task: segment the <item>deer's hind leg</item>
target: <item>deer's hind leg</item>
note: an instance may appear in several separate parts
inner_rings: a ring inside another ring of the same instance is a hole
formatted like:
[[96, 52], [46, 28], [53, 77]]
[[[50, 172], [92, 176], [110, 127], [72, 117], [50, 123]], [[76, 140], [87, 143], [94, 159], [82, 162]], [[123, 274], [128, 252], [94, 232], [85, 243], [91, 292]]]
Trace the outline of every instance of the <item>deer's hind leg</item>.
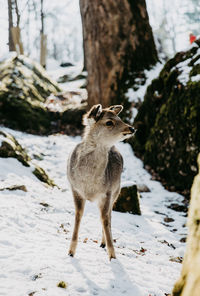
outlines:
[[69, 250], [68, 254], [73, 257], [75, 254], [78, 241], [78, 236], [80, 225], [81, 219], [83, 215], [85, 203], [85, 199], [81, 199], [83, 198], [75, 191], [73, 190], [72, 189], [73, 193], [75, 208], [75, 221], [74, 226], [73, 233]]
[[107, 193], [105, 198], [102, 199], [99, 205], [101, 218], [102, 225], [103, 229], [103, 233], [105, 234], [105, 238], [103, 235], [102, 240], [105, 239], [108, 253], [110, 261], [112, 258], [116, 258], [113, 243], [111, 228], [111, 213], [112, 207], [111, 194], [109, 193]]
[[[116, 201], [119, 195], [120, 191], [120, 186], [113, 195], [111, 201], [111, 205], [110, 220], [110, 226], [111, 224], [111, 214], [114, 204]], [[106, 242], [104, 229], [102, 226], [102, 238], [101, 242], [100, 247], [105, 248], [106, 244]]]

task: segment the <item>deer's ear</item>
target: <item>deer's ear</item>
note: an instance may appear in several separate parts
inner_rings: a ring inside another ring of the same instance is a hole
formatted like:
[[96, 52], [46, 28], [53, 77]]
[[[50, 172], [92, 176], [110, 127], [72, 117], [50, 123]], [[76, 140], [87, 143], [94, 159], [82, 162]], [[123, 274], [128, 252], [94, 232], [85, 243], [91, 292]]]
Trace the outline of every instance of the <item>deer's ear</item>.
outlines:
[[98, 105], [95, 105], [84, 115], [83, 120], [83, 124], [86, 125], [92, 125], [90, 124], [97, 122], [102, 112], [102, 105], [100, 104], [96, 104]]
[[114, 105], [110, 107], [109, 106], [109, 110], [110, 110], [114, 111], [117, 116], [123, 109], [123, 106], [121, 105]]

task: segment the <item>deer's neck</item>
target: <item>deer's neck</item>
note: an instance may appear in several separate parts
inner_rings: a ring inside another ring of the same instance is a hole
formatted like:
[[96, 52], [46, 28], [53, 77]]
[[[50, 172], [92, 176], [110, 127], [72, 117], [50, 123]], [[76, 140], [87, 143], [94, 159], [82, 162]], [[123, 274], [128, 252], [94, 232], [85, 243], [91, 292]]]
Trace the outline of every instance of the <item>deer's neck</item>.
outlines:
[[84, 140], [82, 143], [81, 156], [84, 157], [88, 158], [88, 164], [92, 165], [92, 162], [94, 162], [94, 165], [97, 166], [102, 169], [102, 170], [106, 168], [108, 163], [108, 157], [109, 151], [111, 147], [109, 147], [103, 144], [96, 141], [96, 138], [89, 137], [88, 139], [84, 139]]

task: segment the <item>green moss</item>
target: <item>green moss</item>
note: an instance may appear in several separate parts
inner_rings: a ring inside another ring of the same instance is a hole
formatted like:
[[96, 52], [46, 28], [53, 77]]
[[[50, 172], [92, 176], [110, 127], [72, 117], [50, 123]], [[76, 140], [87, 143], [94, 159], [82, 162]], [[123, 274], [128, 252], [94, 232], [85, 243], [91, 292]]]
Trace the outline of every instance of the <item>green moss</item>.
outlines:
[[4, 140], [2, 142], [0, 148], [0, 157], [7, 158], [7, 157], [11, 157], [15, 158], [21, 162], [24, 165], [28, 167], [29, 165], [30, 158], [27, 154], [26, 152], [13, 136], [7, 133], [0, 131], [0, 135], [2, 135]]
[[0, 123], [13, 128], [34, 133], [46, 133], [50, 130], [52, 117], [51, 113], [46, 108], [44, 105], [45, 100], [51, 93], [56, 94], [60, 89], [57, 84], [52, 81], [42, 67], [24, 56], [21, 56], [12, 58], [0, 63], [0, 82], [1, 80], [0, 89]]
[[[6, 158], [10, 157], [15, 158], [23, 164], [24, 166], [29, 167], [31, 163], [31, 159], [27, 153], [26, 151], [12, 135], [8, 133], [0, 131], [1, 140], [2, 140], [0, 148], [0, 157]], [[41, 181], [49, 185], [50, 186], [56, 186], [54, 182], [48, 176], [44, 170], [38, 166], [34, 164], [32, 164], [35, 168], [33, 172], [34, 175]]]
[[[135, 152], [159, 175], [168, 188], [172, 186], [178, 191], [185, 192], [189, 192], [193, 178], [197, 170], [196, 161], [197, 155], [200, 149], [200, 81], [191, 81], [191, 77], [200, 74], [200, 64], [193, 65], [193, 56], [197, 53], [198, 47], [194, 47], [188, 51], [179, 53], [172, 59], [166, 63], [158, 78], [148, 87], [144, 100], [135, 119], [135, 124], [137, 131], [135, 136], [130, 142]], [[179, 80], [180, 71], [176, 65], [181, 62], [188, 60], [192, 66], [187, 84], [183, 85]]]
[[1, 105], [0, 108], [0, 113], [1, 123], [7, 126], [24, 131], [35, 132], [42, 134], [46, 132], [50, 129], [51, 119], [50, 113], [46, 111], [43, 106], [38, 106], [35, 104], [30, 103], [28, 99], [24, 100], [18, 97], [7, 96], [5, 94], [2, 96], [0, 96]]
[[132, 214], [139, 215], [141, 215], [140, 205], [139, 198], [140, 200], [140, 196], [138, 192], [136, 184], [131, 186], [122, 188], [119, 196], [113, 208], [114, 211], [124, 212], [128, 212]]
[[35, 168], [33, 172], [34, 175], [41, 181], [49, 185], [50, 186], [54, 187], [55, 185], [55, 184], [48, 176], [44, 170], [45, 169], [40, 168], [42, 167], [36, 166], [35, 167]]
[[67, 283], [63, 281], [60, 281], [57, 285], [57, 287], [66, 289], [67, 287]]

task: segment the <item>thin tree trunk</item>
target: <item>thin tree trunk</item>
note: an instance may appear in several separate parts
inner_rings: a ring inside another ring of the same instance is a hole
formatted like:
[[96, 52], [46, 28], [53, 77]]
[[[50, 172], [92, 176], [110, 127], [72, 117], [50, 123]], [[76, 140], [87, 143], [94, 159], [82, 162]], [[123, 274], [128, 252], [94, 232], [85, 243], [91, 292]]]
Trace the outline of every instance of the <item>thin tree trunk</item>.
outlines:
[[17, 27], [19, 27], [20, 21], [20, 16], [21, 18], [18, 7], [18, 3], [17, 0], [15, 0], [15, 8], [17, 19]]
[[122, 101], [124, 94], [127, 89], [127, 84], [132, 80], [136, 73], [149, 67], [157, 62], [157, 54], [146, 8], [145, 0], [118, 0], [120, 1], [106, 0], [97, 1], [91, 0], [80, 0], [80, 5], [83, 27], [83, 34], [86, 65], [88, 73], [88, 83], [87, 87], [88, 93], [88, 102], [89, 106], [97, 103], [101, 103], [105, 106]]
[[11, 30], [13, 26], [13, 17], [12, 12], [13, 8], [13, 4], [12, 0], [8, 0], [8, 37], [9, 35], [8, 41], [9, 47], [9, 51], [15, 51], [15, 48], [12, 36], [12, 34]]
[[41, 22], [40, 39], [40, 63], [45, 69], [46, 67], [46, 60], [47, 44], [47, 37], [44, 33], [44, 21], [43, 4], [43, 0], [41, 0], [41, 12], [40, 10], [41, 18]]
[[43, 0], [41, 0], [41, 8], [40, 12], [41, 18], [41, 29], [40, 33], [43, 34], [44, 34], [44, 20], [43, 5]]

